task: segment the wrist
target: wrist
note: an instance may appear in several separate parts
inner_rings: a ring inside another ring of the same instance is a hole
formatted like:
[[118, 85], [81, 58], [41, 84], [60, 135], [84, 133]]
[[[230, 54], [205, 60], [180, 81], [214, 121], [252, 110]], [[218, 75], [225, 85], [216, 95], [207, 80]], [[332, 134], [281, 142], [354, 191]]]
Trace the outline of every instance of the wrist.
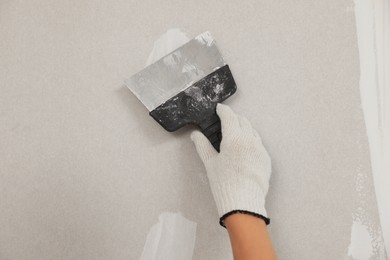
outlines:
[[261, 221], [266, 225], [270, 224], [270, 219], [267, 217], [263, 215], [256, 213], [244, 210], [234, 210], [232, 211], [227, 213], [220, 218], [220, 225], [226, 228], [227, 228], [227, 224], [226, 220], [229, 219], [231, 220], [229, 221], [233, 221], [241, 219], [247, 219], [248, 217], [256, 219]]
[[254, 216], [253, 215], [240, 212], [235, 212], [225, 217], [224, 223], [225, 223], [227, 229], [240, 228], [246, 228], [246, 227], [255, 225], [266, 226], [266, 223], [264, 219]]

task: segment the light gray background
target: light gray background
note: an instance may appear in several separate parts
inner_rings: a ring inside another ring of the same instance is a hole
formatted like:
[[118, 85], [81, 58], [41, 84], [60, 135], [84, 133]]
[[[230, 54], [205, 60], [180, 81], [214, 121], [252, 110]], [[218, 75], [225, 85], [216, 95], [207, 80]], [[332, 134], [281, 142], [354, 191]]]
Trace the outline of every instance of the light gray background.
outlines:
[[[190, 140], [188, 128], [173, 134], [166, 132], [148, 116], [148, 112], [123, 85], [123, 80], [142, 68], [156, 38], [170, 28], [179, 27], [192, 37], [206, 30], [212, 32], [233, 72], [238, 86], [237, 94], [226, 102], [239, 113], [248, 117], [262, 136], [273, 161], [273, 172], [267, 206], [271, 221], [270, 232], [280, 259], [346, 259], [353, 216], [361, 207], [365, 223], [375, 232], [379, 232], [376, 204], [374, 199], [367, 144], [358, 88], [359, 70], [352, 0], [302, 1], [128, 1], [60, 1], [42, 0], [20, 1], [0, 0], [0, 259], [138, 259], [150, 227], [157, 222], [158, 215], [165, 211], [180, 212], [187, 218], [198, 223], [194, 259], [232, 259], [226, 231], [218, 225], [218, 218], [203, 166]], [[362, 189], [355, 190], [358, 178], [364, 178]]]

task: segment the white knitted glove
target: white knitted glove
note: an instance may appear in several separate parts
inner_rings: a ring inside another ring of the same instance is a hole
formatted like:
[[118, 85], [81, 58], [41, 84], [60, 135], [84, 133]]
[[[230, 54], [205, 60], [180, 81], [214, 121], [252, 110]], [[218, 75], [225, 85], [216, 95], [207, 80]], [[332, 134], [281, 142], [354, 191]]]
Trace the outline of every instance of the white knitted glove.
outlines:
[[221, 104], [217, 104], [217, 113], [221, 120], [222, 136], [222, 141], [220, 147], [220, 154], [216, 151], [209, 141], [201, 132], [196, 130], [190, 135], [195, 145], [198, 153], [205, 166], [207, 173], [212, 193], [215, 200], [220, 218], [220, 224], [224, 226], [224, 219], [228, 216], [235, 213], [247, 213], [262, 218], [269, 225], [269, 220], [265, 208], [265, 198], [268, 191], [271, 171], [271, 161], [269, 156], [262, 143], [260, 136], [252, 127], [250, 123], [246, 118], [236, 115], [228, 106]]

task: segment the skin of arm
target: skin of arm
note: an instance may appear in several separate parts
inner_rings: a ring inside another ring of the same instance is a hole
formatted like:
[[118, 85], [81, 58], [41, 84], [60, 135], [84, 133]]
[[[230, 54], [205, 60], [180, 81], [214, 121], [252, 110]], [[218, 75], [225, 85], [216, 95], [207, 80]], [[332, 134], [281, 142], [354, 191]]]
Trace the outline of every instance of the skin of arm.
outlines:
[[277, 259], [265, 223], [262, 219], [246, 214], [234, 214], [225, 218], [225, 224], [228, 231], [235, 260], [272, 260]]

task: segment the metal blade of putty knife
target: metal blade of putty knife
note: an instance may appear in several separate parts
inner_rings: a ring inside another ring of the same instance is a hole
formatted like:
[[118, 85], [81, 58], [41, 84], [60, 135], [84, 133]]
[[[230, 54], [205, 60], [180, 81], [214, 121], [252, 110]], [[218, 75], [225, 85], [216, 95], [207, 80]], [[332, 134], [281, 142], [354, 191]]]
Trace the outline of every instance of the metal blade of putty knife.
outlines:
[[223, 101], [236, 92], [236, 85], [229, 67], [225, 62], [216, 45], [215, 41], [208, 31], [199, 35], [182, 46], [148, 66], [125, 81], [127, 86], [133, 93], [146, 107], [150, 111], [150, 115], [162, 126], [168, 131], [174, 131], [187, 124], [193, 124], [199, 126], [201, 130], [214, 146], [218, 152], [222, 138], [220, 120], [215, 111], [216, 104]]

